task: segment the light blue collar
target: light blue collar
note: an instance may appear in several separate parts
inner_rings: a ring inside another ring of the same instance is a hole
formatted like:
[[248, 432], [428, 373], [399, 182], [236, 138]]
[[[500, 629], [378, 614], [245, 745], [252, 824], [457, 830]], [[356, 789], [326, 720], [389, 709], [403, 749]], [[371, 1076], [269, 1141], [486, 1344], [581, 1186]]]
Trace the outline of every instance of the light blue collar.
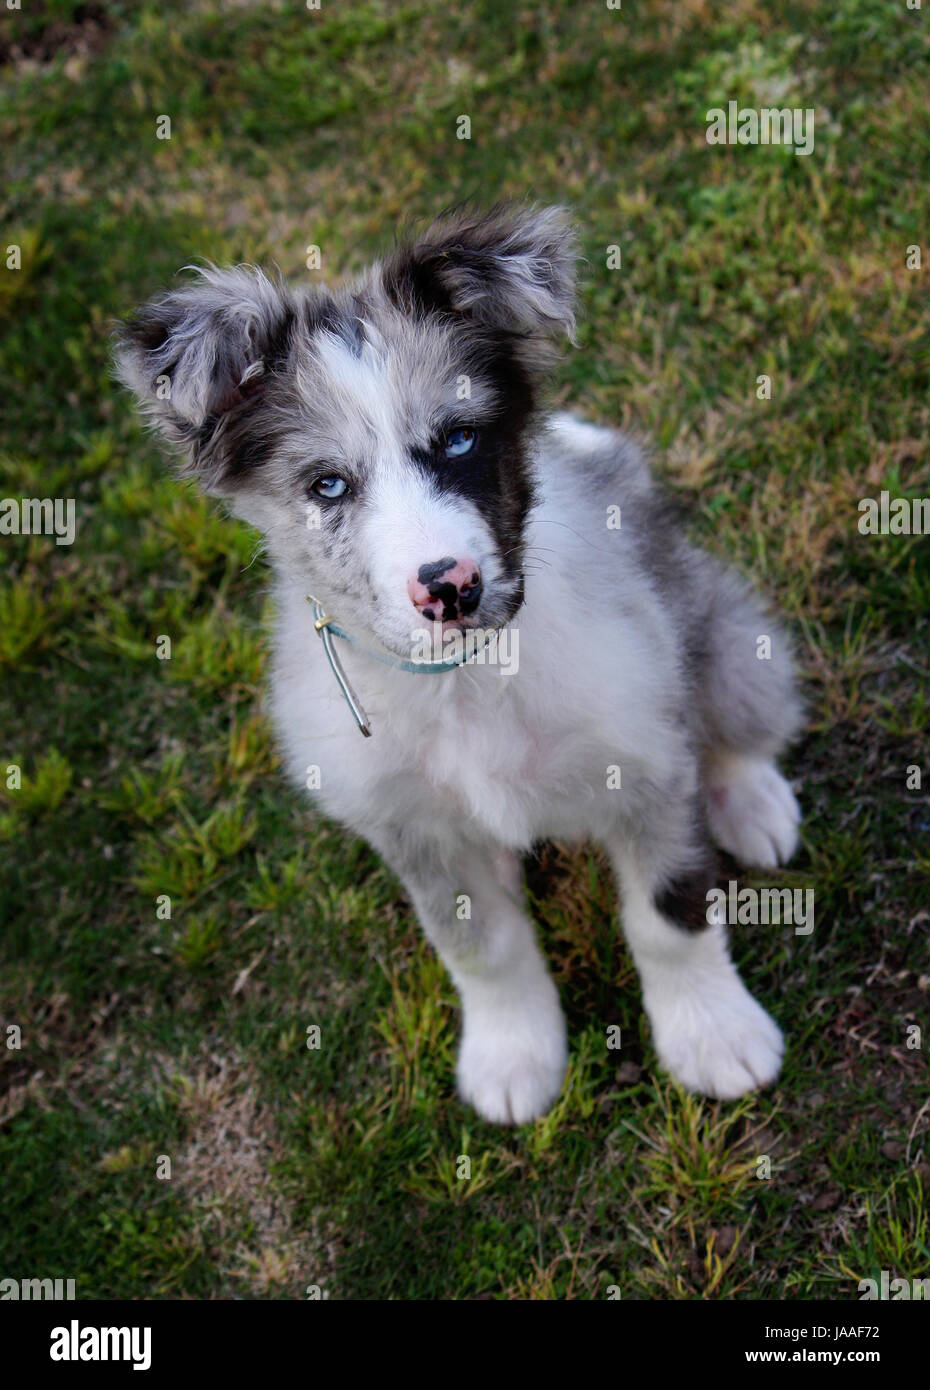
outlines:
[[[371, 736], [370, 721], [347, 678], [338, 655], [332, 643], [332, 635], [358, 646], [356, 639], [335, 624], [331, 618], [325, 614], [323, 606], [314, 596], [308, 595], [307, 600], [311, 605], [314, 618], [314, 626], [322, 641], [327, 658], [345, 699], [362, 734], [367, 737]], [[416, 674], [438, 674], [452, 670], [465, 664], [488, 646], [498, 629], [494, 629], [487, 638], [482, 648], [440, 661], [420, 662], [392, 658], [367, 648], [359, 648], [380, 662], [396, 668]]]

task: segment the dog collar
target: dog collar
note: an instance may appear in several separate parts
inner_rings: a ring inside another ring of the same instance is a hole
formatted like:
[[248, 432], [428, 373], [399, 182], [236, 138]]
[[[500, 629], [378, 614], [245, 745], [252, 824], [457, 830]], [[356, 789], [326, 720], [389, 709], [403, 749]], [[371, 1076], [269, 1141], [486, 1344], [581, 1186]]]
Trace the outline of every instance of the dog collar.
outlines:
[[[307, 600], [311, 605], [314, 618], [314, 626], [321, 639], [328, 662], [359, 729], [364, 736], [370, 737], [372, 733], [369, 719], [346, 675], [331, 638], [336, 636], [358, 646], [356, 639], [335, 624], [325, 612], [322, 604], [313, 595], [308, 595]], [[392, 658], [362, 647], [368, 654], [384, 664], [416, 674], [438, 674], [452, 670], [465, 664], [486, 648], [499, 629], [493, 629], [482, 646], [474, 652], [466, 652], [461, 656], [433, 662], [417, 662]]]

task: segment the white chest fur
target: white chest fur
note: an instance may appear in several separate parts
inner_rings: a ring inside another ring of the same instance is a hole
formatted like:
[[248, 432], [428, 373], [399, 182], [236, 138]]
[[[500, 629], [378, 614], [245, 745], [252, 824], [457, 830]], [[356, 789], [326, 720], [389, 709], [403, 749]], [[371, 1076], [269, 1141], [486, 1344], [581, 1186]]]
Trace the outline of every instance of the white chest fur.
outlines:
[[279, 620], [271, 696], [272, 711], [291, 775], [316, 794], [326, 812], [363, 833], [391, 817], [421, 821], [466, 817], [475, 830], [514, 848], [527, 848], [535, 839], [593, 836], [630, 813], [624, 795], [644, 766], [659, 773], [669, 754], [662, 727], [662, 632], [655, 615], [628, 615], [601, 602], [598, 628], [583, 621], [584, 595], [565, 593], [559, 566], [529, 580], [526, 605], [517, 618], [519, 654], [516, 670], [499, 664], [467, 665], [442, 674], [415, 674], [387, 667], [338, 637], [340, 659], [372, 722], [372, 738], [361, 737], [326, 660], [305, 597], [296, 587], [282, 586], [278, 592]]

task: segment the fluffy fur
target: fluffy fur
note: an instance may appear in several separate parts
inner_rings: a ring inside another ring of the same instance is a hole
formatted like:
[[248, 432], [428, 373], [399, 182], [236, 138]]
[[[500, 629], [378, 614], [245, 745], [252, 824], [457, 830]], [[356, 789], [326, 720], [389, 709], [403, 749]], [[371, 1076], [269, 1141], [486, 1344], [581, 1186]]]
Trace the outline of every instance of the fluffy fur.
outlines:
[[[706, 922], [706, 891], [713, 881], [712, 839], [743, 861], [769, 866], [788, 858], [796, 843], [799, 809], [772, 760], [799, 727], [800, 711], [786, 636], [744, 582], [684, 539], [635, 444], [615, 431], [539, 411], [538, 394], [561, 337], [573, 332], [575, 247], [570, 222], [560, 209], [520, 208], [445, 217], [341, 291], [287, 287], [248, 267], [202, 270], [195, 281], [144, 306], [120, 334], [117, 369], [190, 474], [265, 534], [278, 612], [270, 707], [291, 776], [301, 786], [319, 768], [318, 806], [371, 843], [401, 876], [427, 935], [455, 979], [464, 1011], [458, 1077], [461, 1094], [488, 1120], [522, 1123], [544, 1112], [559, 1094], [568, 1057], [562, 1011], [523, 902], [520, 855], [542, 838], [604, 844], [621, 882], [623, 919], [661, 1062], [689, 1088], [728, 1098], [775, 1079], [783, 1050], [779, 1030], [744, 988], [728, 956], [724, 925]], [[481, 566], [481, 602], [457, 627], [508, 628], [519, 635], [519, 667], [470, 663], [436, 676], [399, 669], [423, 620], [410, 601], [414, 577], [435, 562], [464, 556]], [[371, 718], [374, 737], [362, 740], [325, 659], [306, 597], [312, 593], [353, 641], [332, 640]], [[477, 442], [464, 457], [453, 457], [449, 441], [477, 430]], [[347, 485], [338, 500], [318, 495], [333, 477]], [[759, 660], [758, 637], [771, 639], [771, 659]], [[620, 507], [620, 528], [608, 528], [609, 509]]]

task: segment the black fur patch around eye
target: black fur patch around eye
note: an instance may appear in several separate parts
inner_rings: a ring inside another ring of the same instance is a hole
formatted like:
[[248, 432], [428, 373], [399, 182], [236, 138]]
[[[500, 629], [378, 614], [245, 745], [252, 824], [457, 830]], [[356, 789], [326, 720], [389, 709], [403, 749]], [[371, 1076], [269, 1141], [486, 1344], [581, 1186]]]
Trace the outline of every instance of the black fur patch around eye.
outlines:
[[506, 575], [510, 577], [519, 573], [522, 559], [522, 537], [528, 511], [535, 497], [528, 459], [528, 436], [535, 411], [535, 396], [530, 378], [512, 352], [513, 334], [483, 331], [463, 337], [460, 371], [488, 383], [504, 408], [496, 417], [486, 420], [467, 417], [467, 401], [463, 402], [460, 417], [448, 427], [475, 427], [478, 437], [474, 449], [457, 457], [446, 457], [443, 438], [436, 439], [431, 449], [412, 447], [407, 454], [413, 464], [428, 477], [439, 492], [457, 495], [473, 503], [488, 525], [499, 546]]

